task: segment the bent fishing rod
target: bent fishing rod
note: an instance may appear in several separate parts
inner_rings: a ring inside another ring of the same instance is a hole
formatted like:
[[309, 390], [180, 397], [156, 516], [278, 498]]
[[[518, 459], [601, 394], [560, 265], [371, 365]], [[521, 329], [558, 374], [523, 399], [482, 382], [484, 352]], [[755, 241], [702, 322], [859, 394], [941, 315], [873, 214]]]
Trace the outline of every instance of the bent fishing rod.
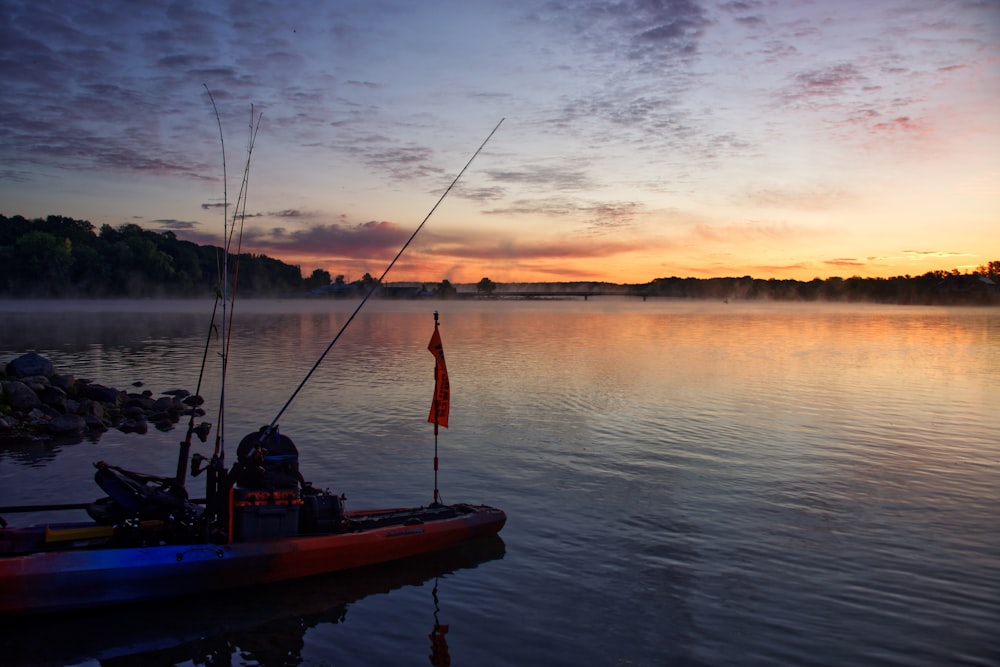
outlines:
[[[230, 298], [227, 294], [228, 284], [228, 259], [238, 216], [240, 220], [240, 231], [236, 256], [236, 270], [233, 281], [232, 305], [234, 309], [239, 266], [239, 250], [241, 246], [245, 214], [251, 156], [262, 118], [261, 113], [254, 124], [254, 110], [251, 104], [251, 119], [246, 158], [240, 190], [238, 195], [231, 228], [226, 221], [228, 217], [228, 188], [227, 165], [223, 130], [220, 114], [211, 90], [207, 84], [203, 84], [212, 106], [218, 128], [222, 159], [223, 184], [223, 252], [218, 256], [220, 285], [216, 290], [216, 296], [194, 396], [200, 399], [202, 382], [204, 377], [209, 349], [213, 333], [220, 335], [214, 319], [221, 301], [222, 307], [222, 377], [214, 457], [220, 457], [224, 427], [224, 409], [225, 381], [232, 324], [232, 314], [227, 325], [226, 308]], [[185, 439], [180, 443], [181, 449], [178, 460], [176, 479], [178, 486], [185, 487], [187, 457], [191, 448], [192, 436], [196, 431], [194, 423], [198, 405], [193, 403]], [[197, 476], [201, 470], [193, 460], [190, 474]], [[209, 431], [205, 431], [198, 436], [204, 442]]]
[[505, 118], [501, 119], [475, 152], [403, 245], [378, 279], [373, 284], [350, 316], [345, 322], [315, 363], [268, 426], [262, 430], [260, 437], [261, 443], [274, 430], [280, 418], [300, 392], [348, 327], [376, 290], [383, 282], [386, 276], [452, 189], [502, 124]]

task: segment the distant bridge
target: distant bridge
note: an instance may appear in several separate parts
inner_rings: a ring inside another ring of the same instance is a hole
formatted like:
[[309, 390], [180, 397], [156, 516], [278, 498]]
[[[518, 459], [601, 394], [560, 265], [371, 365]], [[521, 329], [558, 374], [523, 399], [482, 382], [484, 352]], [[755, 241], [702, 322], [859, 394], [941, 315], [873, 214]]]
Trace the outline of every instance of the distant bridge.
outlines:
[[483, 292], [459, 292], [459, 296], [465, 298], [500, 299], [547, 299], [551, 300], [564, 299], [582, 299], [586, 301], [591, 297], [636, 297], [645, 300], [650, 296], [658, 296], [641, 290], [615, 289], [598, 289], [588, 289], [546, 290], [542, 289], [522, 290], [498, 290], [488, 294]]

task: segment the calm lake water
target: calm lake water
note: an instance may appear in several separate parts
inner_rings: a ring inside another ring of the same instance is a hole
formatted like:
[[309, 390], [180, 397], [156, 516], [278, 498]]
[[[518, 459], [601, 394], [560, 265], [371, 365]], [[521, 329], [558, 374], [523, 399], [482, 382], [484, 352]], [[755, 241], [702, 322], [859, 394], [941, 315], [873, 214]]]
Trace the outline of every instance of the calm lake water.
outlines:
[[[433, 490], [433, 427], [426, 422], [433, 384], [433, 358], [426, 349], [437, 308], [452, 387], [450, 429], [441, 429], [439, 484], [444, 501], [492, 503], [509, 513], [502, 540], [403, 564], [227, 595], [51, 619], [7, 622], [0, 629], [3, 664], [208, 665], [446, 665], [428, 637], [440, 623], [452, 665], [1000, 665], [1000, 309], [596, 300], [585, 301], [369, 303], [281, 419], [281, 430], [297, 443], [306, 479], [346, 494], [349, 508], [430, 503]], [[208, 302], [4, 303], [0, 303], [0, 364], [30, 349], [48, 356], [60, 371], [127, 389], [137, 380], [155, 393], [178, 387], [194, 390], [212, 304]], [[238, 439], [274, 417], [357, 304], [327, 301], [245, 301], [237, 306], [227, 388], [226, 439], [232, 459]], [[93, 482], [93, 462], [101, 459], [147, 473], [173, 474], [181, 428], [139, 435], [109, 431], [94, 442], [0, 446], [0, 505], [85, 501], [103, 495]], [[205, 388], [211, 422], [217, 413], [218, 349], [213, 342]]]

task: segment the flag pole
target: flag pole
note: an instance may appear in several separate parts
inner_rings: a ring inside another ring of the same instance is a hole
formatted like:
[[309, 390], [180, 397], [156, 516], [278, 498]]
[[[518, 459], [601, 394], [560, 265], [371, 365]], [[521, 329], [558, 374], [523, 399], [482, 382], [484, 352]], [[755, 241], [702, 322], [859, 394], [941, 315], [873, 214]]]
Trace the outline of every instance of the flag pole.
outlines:
[[[434, 479], [433, 504], [438, 506], [439, 502], [438, 477], [438, 452], [439, 412], [436, 408], [434, 411], [434, 457], [433, 461]], [[436, 389], [435, 393], [437, 393], [437, 385], [439, 381], [438, 372], [438, 362], [436, 354], [435, 356], [435, 385]], [[437, 333], [439, 324], [438, 318], [439, 316], [437, 309], [433, 312], [435, 327], [435, 333]]]
[[450, 387], [444, 353], [439, 331], [438, 313], [435, 309], [434, 314], [435, 327], [427, 349], [435, 356], [435, 365], [434, 370], [435, 380], [434, 395], [428, 420], [434, 424], [434, 505], [440, 505], [440, 497], [437, 478], [438, 468], [438, 440], [439, 426], [447, 429], [450, 404]]

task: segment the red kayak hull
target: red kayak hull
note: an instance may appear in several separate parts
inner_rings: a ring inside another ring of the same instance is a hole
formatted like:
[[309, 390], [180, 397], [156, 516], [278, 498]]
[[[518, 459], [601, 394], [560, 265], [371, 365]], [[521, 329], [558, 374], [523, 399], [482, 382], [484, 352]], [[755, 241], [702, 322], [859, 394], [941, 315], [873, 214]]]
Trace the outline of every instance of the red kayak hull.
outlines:
[[[462, 505], [462, 511], [446, 517], [378, 526], [350, 532], [266, 539], [228, 544], [186, 544], [148, 547], [63, 549], [0, 557], [0, 616], [50, 612], [158, 599], [295, 579], [382, 563], [441, 550], [472, 540], [499, 533], [507, 518], [501, 510], [481, 505]], [[409, 510], [350, 511], [345, 518], [388, 516]]]

